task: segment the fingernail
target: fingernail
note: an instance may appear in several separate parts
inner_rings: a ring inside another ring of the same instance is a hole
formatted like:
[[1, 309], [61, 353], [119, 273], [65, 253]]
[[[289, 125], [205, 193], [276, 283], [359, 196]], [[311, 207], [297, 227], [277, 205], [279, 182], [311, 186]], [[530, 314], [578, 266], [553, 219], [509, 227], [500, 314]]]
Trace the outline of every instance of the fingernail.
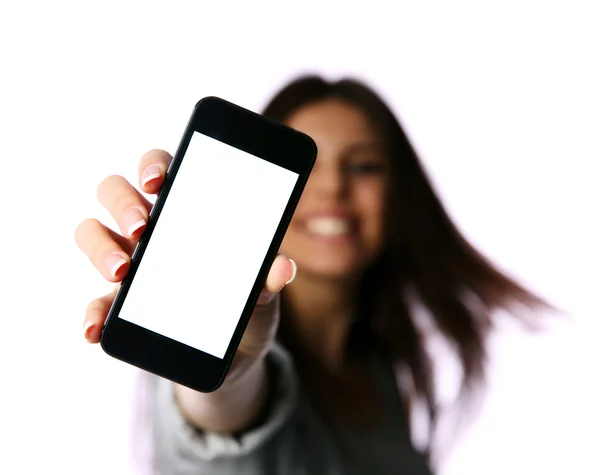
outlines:
[[294, 269], [293, 271], [293, 275], [290, 280], [287, 281], [285, 285], [287, 285], [291, 283], [295, 280], [297, 273], [297, 265], [295, 261], [293, 259], [289, 258], [288, 259], [292, 264]]
[[90, 335], [90, 331], [94, 326], [95, 325], [94, 322], [90, 321], [89, 321], [85, 323], [84, 328], [84, 336], [86, 340], [89, 340]]
[[151, 165], [144, 170], [142, 174], [142, 186], [144, 186], [151, 181], [155, 179], [160, 177], [162, 174], [162, 169], [157, 165]]
[[118, 271], [126, 264], [127, 264], [127, 260], [121, 255], [117, 253], [109, 254], [105, 259], [105, 265], [109, 272], [112, 277], [116, 277]]
[[146, 224], [146, 220], [143, 214], [139, 208], [134, 206], [127, 209], [125, 212], [123, 217], [129, 237], [133, 237], [134, 233]]

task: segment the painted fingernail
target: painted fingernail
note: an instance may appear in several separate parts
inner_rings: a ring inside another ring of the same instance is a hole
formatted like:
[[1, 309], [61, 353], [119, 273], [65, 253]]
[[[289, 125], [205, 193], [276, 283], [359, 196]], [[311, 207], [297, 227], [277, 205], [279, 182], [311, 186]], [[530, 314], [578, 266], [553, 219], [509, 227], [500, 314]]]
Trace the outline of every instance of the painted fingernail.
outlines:
[[127, 264], [127, 260], [121, 255], [117, 253], [109, 254], [105, 259], [105, 264], [106, 268], [109, 272], [112, 277], [116, 277], [119, 270], [126, 264]]
[[84, 336], [86, 340], [89, 340], [90, 336], [91, 329], [95, 326], [94, 322], [90, 321], [89, 321], [85, 323], [84, 328]]
[[293, 276], [286, 282], [286, 286], [287, 285], [291, 283], [295, 280], [297, 273], [297, 265], [295, 261], [293, 259], [289, 258], [288, 258], [291, 263], [292, 263], [293, 267]]
[[141, 210], [137, 207], [129, 207], [125, 212], [123, 217], [126, 227], [128, 236], [133, 237], [134, 233], [146, 224], [146, 220]]
[[141, 181], [142, 186], [144, 186], [151, 181], [158, 178], [162, 175], [162, 168], [157, 165], [151, 165], [144, 170], [142, 174]]

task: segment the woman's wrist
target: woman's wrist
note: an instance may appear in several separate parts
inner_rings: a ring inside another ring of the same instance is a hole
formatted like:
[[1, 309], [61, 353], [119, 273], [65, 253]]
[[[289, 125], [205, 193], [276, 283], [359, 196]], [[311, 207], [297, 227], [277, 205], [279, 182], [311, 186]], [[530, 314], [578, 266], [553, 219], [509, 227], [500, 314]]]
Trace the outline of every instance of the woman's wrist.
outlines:
[[241, 432], [251, 426], [261, 413], [267, 400], [268, 394], [268, 374], [266, 358], [263, 357], [250, 363], [248, 367], [227, 378], [219, 389], [211, 393], [201, 393], [177, 384], [174, 385], [174, 393], [176, 402], [183, 417], [189, 424], [201, 430], [212, 432], [232, 434]]

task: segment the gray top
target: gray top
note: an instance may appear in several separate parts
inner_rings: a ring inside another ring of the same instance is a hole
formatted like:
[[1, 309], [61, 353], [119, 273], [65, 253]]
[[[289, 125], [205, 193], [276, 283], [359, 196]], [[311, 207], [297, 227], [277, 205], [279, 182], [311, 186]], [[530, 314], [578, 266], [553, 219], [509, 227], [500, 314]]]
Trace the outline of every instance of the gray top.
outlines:
[[198, 431], [185, 422], [174, 401], [172, 382], [154, 376], [151, 385], [151, 402], [155, 474], [166, 475], [260, 475], [381, 475], [385, 474], [420, 475], [431, 475], [424, 456], [413, 449], [398, 395], [398, 391], [392, 368], [376, 355], [369, 359], [369, 367], [384, 395], [385, 422], [369, 435], [360, 434], [344, 427], [324, 423], [299, 386], [290, 355], [280, 345], [275, 345], [268, 356], [273, 380], [271, 403], [263, 423], [236, 437]]

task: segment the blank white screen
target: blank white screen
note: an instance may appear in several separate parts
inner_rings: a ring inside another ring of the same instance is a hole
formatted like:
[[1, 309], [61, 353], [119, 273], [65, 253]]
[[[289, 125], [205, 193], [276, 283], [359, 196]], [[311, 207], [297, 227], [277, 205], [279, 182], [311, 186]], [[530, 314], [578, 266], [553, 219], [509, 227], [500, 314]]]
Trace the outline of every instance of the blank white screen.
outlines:
[[189, 145], [142, 260], [119, 315], [123, 319], [217, 357], [223, 358], [257, 275], [297, 180], [298, 174], [194, 131]]

